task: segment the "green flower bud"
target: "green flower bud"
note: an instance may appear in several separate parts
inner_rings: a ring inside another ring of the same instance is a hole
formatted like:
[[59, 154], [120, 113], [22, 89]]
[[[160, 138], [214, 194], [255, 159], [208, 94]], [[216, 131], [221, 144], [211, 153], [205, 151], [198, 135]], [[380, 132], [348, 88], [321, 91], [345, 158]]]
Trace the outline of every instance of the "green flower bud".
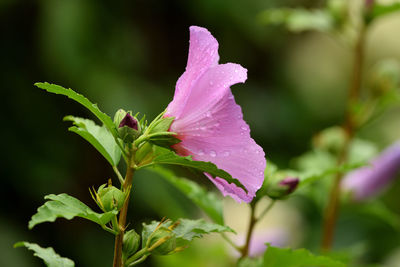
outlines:
[[125, 233], [123, 239], [123, 255], [124, 259], [126, 259], [133, 255], [138, 249], [139, 248], [140, 240], [140, 235], [135, 232], [135, 230], [130, 230], [126, 232]]
[[282, 175], [277, 175], [274, 180], [270, 182], [266, 190], [266, 195], [273, 199], [280, 199], [284, 198], [293, 192], [294, 192], [297, 187], [299, 183], [299, 179], [296, 177], [289, 177], [287, 176], [282, 179]]
[[170, 254], [174, 252], [176, 248], [176, 236], [174, 232], [168, 228], [164, 227], [160, 227], [154, 231], [151, 235], [147, 243], [148, 245], [148, 251], [151, 251], [152, 254], [159, 255], [166, 255]]
[[106, 184], [100, 186], [97, 192], [98, 199], [102, 209], [106, 211], [110, 211], [115, 209], [120, 210], [122, 207], [124, 203], [125, 199], [125, 193], [113, 186], [106, 186]]
[[338, 153], [342, 150], [344, 145], [346, 141], [347, 135], [346, 131], [341, 127], [337, 126], [335, 126], [323, 130], [317, 135], [313, 138], [313, 144], [315, 148], [320, 149], [334, 153]]
[[369, 80], [372, 93], [377, 97], [381, 96], [390, 91], [398, 89], [400, 85], [400, 64], [397, 60], [389, 59], [387, 60], [383, 60], [373, 66], [371, 75], [369, 75]]

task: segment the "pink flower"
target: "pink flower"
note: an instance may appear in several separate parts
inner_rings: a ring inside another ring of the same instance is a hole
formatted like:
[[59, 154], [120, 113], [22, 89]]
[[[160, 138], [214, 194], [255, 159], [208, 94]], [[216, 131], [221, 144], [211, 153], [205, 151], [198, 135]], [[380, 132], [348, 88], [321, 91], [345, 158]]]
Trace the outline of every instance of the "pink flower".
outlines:
[[400, 143], [398, 142], [385, 149], [383, 152], [370, 162], [370, 165], [362, 167], [351, 172], [345, 176], [341, 184], [344, 191], [351, 191], [354, 199], [360, 201], [373, 196], [379, 193], [390, 184], [390, 183], [396, 176], [400, 169]]
[[207, 29], [194, 26], [190, 26], [190, 41], [188, 61], [185, 71], [177, 82], [174, 98], [167, 108], [165, 116], [176, 117], [169, 130], [177, 133], [181, 142], [173, 147], [182, 156], [192, 155], [193, 160], [213, 162], [219, 168], [225, 170], [242, 183], [248, 191], [247, 193], [242, 189], [218, 177], [214, 179], [210, 175], [206, 174], [210, 179], [225, 196], [229, 195], [239, 202], [243, 201], [250, 202], [263, 182], [266, 163], [263, 150], [250, 136], [250, 129], [244, 120], [240, 106], [236, 104], [229, 86], [239, 83], [243, 83], [247, 78], [247, 70], [237, 64], [230, 63], [224, 64], [218, 64], [219, 59], [218, 50], [218, 42]]

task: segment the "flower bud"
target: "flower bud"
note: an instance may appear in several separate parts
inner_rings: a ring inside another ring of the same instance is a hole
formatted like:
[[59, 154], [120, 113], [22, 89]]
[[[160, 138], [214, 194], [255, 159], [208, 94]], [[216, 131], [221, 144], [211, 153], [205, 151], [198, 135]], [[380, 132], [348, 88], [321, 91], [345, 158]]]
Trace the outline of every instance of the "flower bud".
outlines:
[[284, 179], [278, 180], [280, 179], [275, 180], [275, 182], [270, 183], [267, 189], [266, 193], [270, 198], [275, 199], [280, 199], [285, 197], [294, 192], [297, 187], [299, 183], [299, 179], [296, 177], [285, 177]]
[[98, 199], [100, 204], [105, 211], [110, 211], [115, 209], [120, 210], [122, 207], [124, 203], [125, 199], [125, 193], [113, 186], [107, 186], [107, 188], [105, 184], [100, 186], [97, 192]]
[[313, 138], [313, 145], [315, 148], [325, 150], [334, 153], [338, 153], [342, 150], [344, 145], [346, 141], [347, 135], [346, 131], [341, 127], [337, 126], [335, 126], [323, 130], [317, 135]]
[[127, 112], [121, 109], [116, 112], [116, 113], [114, 117], [114, 122], [115, 124], [118, 128], [119, 137], [126, 143], [131, 143], [140, 135], [141, 131], [141, 129], [140, 124], [136, 118], [132, 116], [130, 112]]
[[126, 232], [125, 233], [123, 239], [123, 256], [125, 259], [130, 257], [132, 255], [138, 250], [140, 242], [140, 235], [135, 232], [133, 229]]
[[176, 252], [181, 248], [176, 248], [176, 235], [173, 231], [174, 228], [179, 225], [179, 221], [178, 221], [169, 226], [167, 228], [163, 222], [158, 225], [154, 231], [149, 237], [146, 243], [147, 250], [153, 254], [158, 255], [167, 255]]
[[372, 93], [376, 96], [380, 96], [386, 93], [396, 89], [400, 86], [400, 65], [398, 61], [390, 59], [381, 61], [374, 66], [373, 66], [371, 75], [369, 75], [369, 80]]
[[118, 128], [122, 120], [123, 120], [127, 113], [125, 110], [121, 109], [120, 109], [115, 113], [114, 118], [114, 123], [116, 126]]
[[151, 251], [152, 254], [159, 255], [167, 255], [172, 253], [175, 252], [176, 246], [176, 236], [174, 232], [168, 228], [164, 227], [159, 227], [159, 228], [155, 230], [153, 234], [150, 236], [150, 240], [148, 242], [148, 251]]

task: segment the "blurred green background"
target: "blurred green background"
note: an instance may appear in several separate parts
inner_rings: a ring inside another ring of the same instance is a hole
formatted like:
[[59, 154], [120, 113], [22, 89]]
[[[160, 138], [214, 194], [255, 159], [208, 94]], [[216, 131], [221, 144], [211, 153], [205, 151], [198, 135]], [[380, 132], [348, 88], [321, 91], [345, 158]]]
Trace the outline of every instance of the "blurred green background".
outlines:
[[[281, 167], [290, 167], [293, 158], [309, 150], [312, 136], [324, 128], [342, 123], [351, 66], [351, 51], [334, 39], [318, 33], [291, 34], [282, 27], [262, 25], [257, 19], [258, 14], [266, 8], [281, 6], [319, 8], [326, 1], [298, 0], [170, 0], [95, 1], [87, 0], [0, 0], [0, 7], [0, 73], [2, 129], [1, 133], [2, 147], [0, 199], [0, 267], [41, 266], [41, 262], [24, 249], [13, 249], [11, 245], [20, 240], [35, 242], [45, 247], [52, 246], [59, 253], [74, 260], [77, 266], [110, 266], [112, 261], [113, 237], [91, 223], [78, 219], [71, 221], [60, 219], [55, 223], [39, 225], [29, 232], [26, 225], [46, 194], [66, 192], [96, 208], [88, 193], [88, 187], [101, 185], [113, 174], [106, 161], [88, 144], [79, 137], [67, 131], [68, 124], [61, 120], [66, 114], [93, 118], [79, 105], [63, 97], [47, 94], [33, 86], [34, 81], [47, 81], [75, 89], [99, 105], [102, 110], [111, 115], [119, 108], [141, 112], [152, 118], [161, 112], [172, 99], [175, 83], [184, 70], [188, 53], [189, 25], [207, 27], [220, 43], [220, 62], [236, 62], [248, 69], [248, 81], [243, 85], [236, 85], [232, 88], [237, 101], [242, 107], [245, 119], [252, 129], [252, 137], [264, 148], [266, 155]], [[140, 227], [140, 222], [167, 216], [171, 218], [200, 216], [195, 207], [169, 185], [151, 173], [144, 171], [135, 176], [133, 196], [129, 214], [131, 226]], [[367, 40], [364, 78], [368, 80], [368, 71], [379, 60], [387, 58], [400, 59], [399, 14], [394, 14], [380, 20], [371, 27]], [[346, 244], [350, 232], [357, 236], [368, 236], [372, 243], [387, 245], [375, 250], [371, 261], [383, 261], [399, 247], [399, 235], [382, 223], [368, 222], [369, 227], [361, 228], [354, 221], [345, 216], [340, 222], [337, 241]], [[391, 109], [361, 133], [362, 137], [373, 140], [381, 149], [400, 137], [400, 109]], [[305, 227], [299, 225], [297, 229], [313, 236], [314, 240], [305, 244], [312, 249], [317, 245], [321, 217], [311, 203], [303, 202], [298, 206], [304, 213]], [[143, 266], [184, 266], [202, 247], [201, 242], [171, 259], [150, 258]], [[385, 193], [385, 201], [393, 209], [400, 212], [399, 183]], [[209, 245], [206, 254], [221, 258], [230, 253], [218, 243], [211, 249]], [[213, 188], [207, 180], [201, 179], [200, 183]], [[222, 262], [212, 266], [224, 266]], [[362, 233], [353, 233], [355, 228]]]

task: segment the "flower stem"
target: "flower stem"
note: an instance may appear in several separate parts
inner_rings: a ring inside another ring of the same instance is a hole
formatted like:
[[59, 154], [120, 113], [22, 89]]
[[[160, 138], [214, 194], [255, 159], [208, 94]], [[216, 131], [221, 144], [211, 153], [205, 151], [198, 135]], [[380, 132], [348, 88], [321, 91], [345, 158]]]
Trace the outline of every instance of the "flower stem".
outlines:
[[[349, 147], [356, 130], [357, 124], [354, 119], [353, 112], [353, 107], [359, 100], [359, 98], [362, 80], [362, 70], [364, 55], [365, 33], [366, 29], [362, 24], [354, 49], [353, 67], [352, 78], [349, 89], [347, 109], [345, 116], [345, 122], [343, 127], [346, 132], [346, 140], [338, 156], [337, 165], [339, 166], [346, 162], [348, 158]], [[344, 173], [339, 172], [334, 179], [329, 198], [328, 204], [325, 210], [323, 225], [323, 234], [321, 246], [323, 250], [330, 250], [333, 242], [336, 223], [338, 215], [339, 209], [340, 183]]]
[[227, 242], [228, 243], [235, 249], [239, 252], [241, 252], [242, 248], [234, 243], [225, 233], [221, 233], [221, 235]]
[[272, 199], [268, 205], [260, 215], [257, 219], [257, 221], [261, 220], [271, 209], [274, 205], [276, 201], [275, 199]]
[[129, 202], [130, 196], [129, 192], [128, 192], [131, 188], [134, 173], [135, 169], [132, 157], [128, 157], [127, 165], [127, 170], [123, 186], [123, 191], [128, 193], [123, 206], [120, 212], [119, 217], [118, 225], [119, 231], [115, 239], [114, 254], [113, 267], [123, 267], [122, 256], [122, 252], [123, 238], [125, 230], [126, 220]]

